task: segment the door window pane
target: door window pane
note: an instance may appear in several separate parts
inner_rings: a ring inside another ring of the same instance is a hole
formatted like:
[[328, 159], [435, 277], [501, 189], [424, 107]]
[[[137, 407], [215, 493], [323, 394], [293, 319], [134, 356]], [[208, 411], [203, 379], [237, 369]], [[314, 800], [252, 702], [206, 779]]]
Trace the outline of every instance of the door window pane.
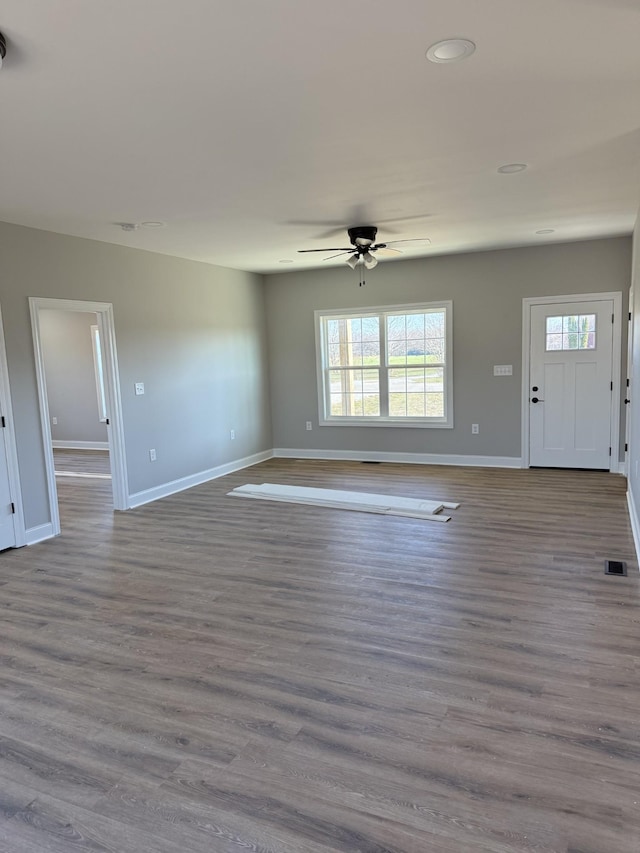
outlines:
[[596, 348], [596, 314], [572, 315], [550, 316], [546, 318], [546, 351], [592, 350]]

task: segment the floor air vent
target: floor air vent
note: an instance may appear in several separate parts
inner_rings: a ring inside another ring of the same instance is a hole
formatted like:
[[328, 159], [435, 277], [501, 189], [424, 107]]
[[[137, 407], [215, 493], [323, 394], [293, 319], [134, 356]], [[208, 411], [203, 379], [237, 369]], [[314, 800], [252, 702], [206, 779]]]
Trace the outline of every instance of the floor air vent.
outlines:
[[627, 576], [627, 570], [626, 565], [623, 561], [609, 560], [605, 560], [605, 565], [604, 572], [606, 575], [623, 576]]

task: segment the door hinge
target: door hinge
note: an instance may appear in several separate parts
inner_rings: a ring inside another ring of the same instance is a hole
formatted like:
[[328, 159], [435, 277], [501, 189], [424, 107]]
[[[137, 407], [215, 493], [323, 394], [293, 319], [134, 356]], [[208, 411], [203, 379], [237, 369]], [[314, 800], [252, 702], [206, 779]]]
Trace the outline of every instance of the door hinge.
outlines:
[[11, 513], [14, 514], [15, 514], [15, 505], [12, 501], [11, 506]]
[[628, 450], [628, 443], [625, 443], [624, 449], [626, 453]]
[[1, 426], [2, 428], [6, 428], [6, 425], [5, 416], [1, 416]]
[[628, 388], [630, 385], [630, 381], [628, 377], [626, 380], [626, 387]]
[[111, 419], [107, 418], [105, 420], [106, 425], [110, 425], [110, 420]]
[[610, 315], [612, 316], [612, 320], [611, 321], [613, 325], [614, 322], [614, 314]]
[[632, 319], [632, 314], [630, 311], [628, 315], [628, 320], [631, 321]]
[[610, 390], [613, 391], [613, 381], [611, 381], [610, 384]]
[[612, 451], [611, 447], [609, 447], [609, 456], [611, 456], [611, 451]]

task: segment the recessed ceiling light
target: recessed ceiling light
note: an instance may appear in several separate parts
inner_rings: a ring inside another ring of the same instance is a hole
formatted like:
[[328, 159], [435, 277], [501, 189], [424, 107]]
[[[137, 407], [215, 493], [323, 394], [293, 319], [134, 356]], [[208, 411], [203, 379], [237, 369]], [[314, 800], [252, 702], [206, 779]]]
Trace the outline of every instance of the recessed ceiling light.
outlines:
[[498, 173], [505, 174], [511, 174], [521, 172], [528, 168], [527, 164], [519, 163], [512, 163], [510, 164], [506, 164], [501, 166], [497, 169]]
[[161, 221], [145, 221], [140, 224], [146, 228], [159, 228], [166, 227], [166, 223]]
[[293, 263], [293, 260], [287, 259], [283, 259], [279, 261], [279, 263], [284, 264], [289, 264]]
[[467, 58], [474, 53], [476, 46], [472, 41], [465, 39], [455, 38], [440, 41], [430, 46], [426, 52], [427, 59], [435, 63], [448, 63], [457, 62]]
[[535, 233], [539, 235], [547, 235], [553, 233], [555, 233], [555, 229], [554, 229], [548, 228], [550, 229], [541, 229], [536, 231]]

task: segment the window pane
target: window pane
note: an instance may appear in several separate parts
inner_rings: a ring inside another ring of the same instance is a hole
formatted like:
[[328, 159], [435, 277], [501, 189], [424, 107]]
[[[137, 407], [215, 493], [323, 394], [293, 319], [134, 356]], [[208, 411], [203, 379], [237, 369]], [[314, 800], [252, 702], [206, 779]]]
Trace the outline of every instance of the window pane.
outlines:
[[444, 394], [426, 394], [426, 414], [430, 417], [444, 417]]
[[388, 346], [389, 351], [388, 364], [405, 364], [407, 360], [407, 345], [406, 338], [402, 340], [397, 340], [389, 341]]
[[335, 370], [329, 371], [330, 403], [330, 413], [334, 416], [371, 416], [380, 414], [379, 385], [379, 374], [377, 370]]
[[388, 370], [389, 394], [389, 413], [391, 417], [444, 417], [444, 368], [414, 368], [400, 369], [396, 368]]
[[406, 370], [402, 369], [393, 369], [388, 371], [388, 380], [390, 392], [397, 392], [406, 393]]
[[406, 316], [407, 339], [421, 339], [425, 337], [425, 314], [411, 314]]
[[380, 358], [379, 329], [379, 318], [351, 318], [353, 319], [327, 320], [328, 366], [350, 366], [375, 365], [379, 364]]
[[406, 415], [407, 395], [404, 393], [400, 394], [394, 393], [389, 393], [389, 415], [392, 417], [405, 417]]
[[596, 314], [587, 315], [569, 315], [558, 317], [546, 317], [546, 351], [596, 349]]
[[388, 316], [387, 329], [387, 336], [390, 341], [395, 340], [406, 340], [406, 317], [402, 315], [394, 315], [389, 317]]
[[595, 313], [590, 315], [581, 315], [579, 321], [579, 326], [581, 331], [595, 331]]
[[425, 341], [426, 359], [425, 359], [427, 363], [444, 363], [445, 359], [445, 342], [443, 338], [430, 338]]
[[445, 337], [445, 313], [443, 309], [442, 311], [432, 312], [425, 314], [425, 333], [426, 337]]

